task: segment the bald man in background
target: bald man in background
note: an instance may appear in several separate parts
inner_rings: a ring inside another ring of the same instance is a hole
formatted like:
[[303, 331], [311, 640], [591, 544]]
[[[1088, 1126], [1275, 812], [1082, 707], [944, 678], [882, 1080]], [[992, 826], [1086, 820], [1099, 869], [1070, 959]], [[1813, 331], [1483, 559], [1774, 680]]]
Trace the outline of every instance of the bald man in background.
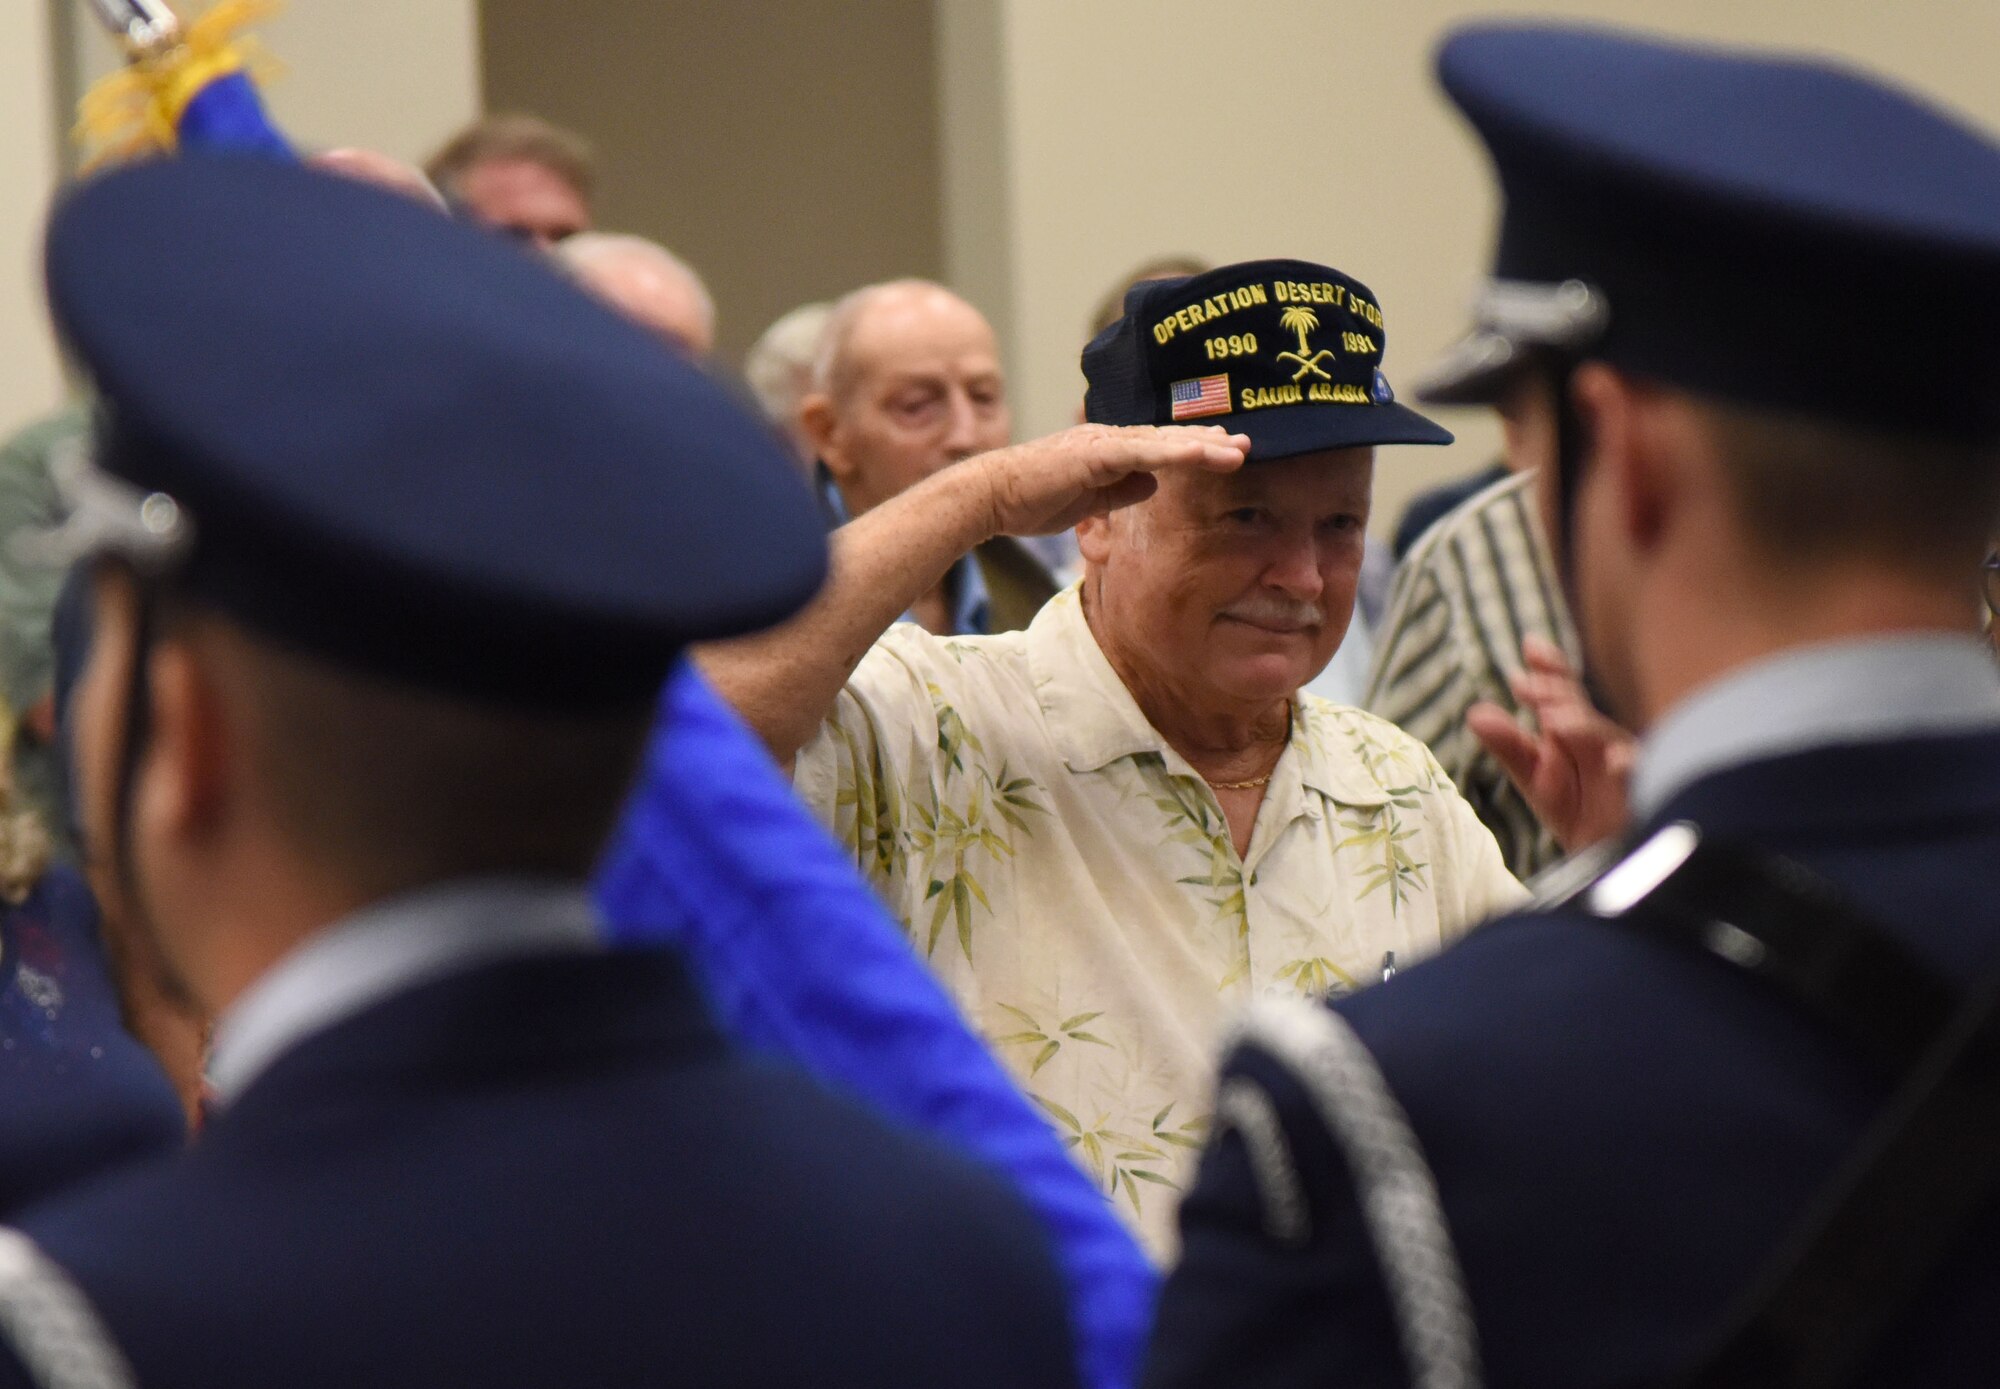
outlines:
[[714, 345], [716, 314], [712, 297], [697, 272], [663, 246], [638, 235], [581, 231], [554, 246], [554, 254], [581, 285], [671, 345], [698, 359], [708, 356]]
[[[812, 390], [800, 404], [800, 425], [824, 471], [822, 492], [837, 524], [863, 513], [955, 463], [1011, 443], [1012, 422], [995, 334], [981, 312], [935, 282], [911, 279], [863, 287], [840, 300], [826, 326], [814, 370]], [[912, 605], [904, 617], [941, 636], [1023, 629], [1058, 587], [1044, 565], [1012, 536], [996, 536], [981, 544]]]

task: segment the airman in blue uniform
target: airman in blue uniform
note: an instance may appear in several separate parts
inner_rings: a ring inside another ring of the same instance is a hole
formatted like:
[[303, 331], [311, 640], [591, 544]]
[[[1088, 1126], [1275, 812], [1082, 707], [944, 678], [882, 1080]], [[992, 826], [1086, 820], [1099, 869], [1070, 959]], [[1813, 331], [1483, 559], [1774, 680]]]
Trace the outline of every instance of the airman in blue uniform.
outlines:
[[528, 256], [390, 193], [263, 157], [185, 155], [85, 182], [53, 215], [47, 275], [55, 319], [104, 400], [106, 432], [95, 471], [79, 480], [75, 535], [91, 547], [94, 643], [74, 699], [78, 798], [88, 854], [119, 883], [165, 984], [218, 1019], [210, 1071], [216, 1105], [197, 1146], [37, 1208], [0, 1241], [0, 1383], [195, 1385], [1071, 1385], [1075, 1374], [1060, 1279], [1034, 1219], [996, 1177], [726, 1042], [673, 953], [605, 947], [584, 884], [624, 796], [668, 667], [688, 644], [762, 628], [802, 606], [822, 579], [826, 549], [812, 501], [776, 442], [707, 378]]
[[1891, 86], [1823, 61], [1678, 45], [1603, 30], [1496, 24], [1460, 30], [1441, 49], [1441, 81], [1490, 149], [1505, 199], [1496, 263], [1475, 331], [1430, 383], [1432, 402], [1497, 402], [1519, 463], [1536, 467], [1597, 689], [1639, 738], [1630, 839], [1546, 885], [1539, 909], [1486, 925], [1444, 955], [1327, 1009], [1274, 1007], [1254, 1017], [1222, 1070], [1218, 1132], [1182, 1213], [1185, 1257], [1166, 1292], [1146, 1383], [1182, 1385], [1986, 1385], [2000, 1352], [2000, 1210], [1993, 1197], [1992, 975], [2000, 963], [1992, 906], [2000, 851], [2000, 679], [1976, 636], [1975, 575], [2000, 496], [2000, 155], [1991, 137]]

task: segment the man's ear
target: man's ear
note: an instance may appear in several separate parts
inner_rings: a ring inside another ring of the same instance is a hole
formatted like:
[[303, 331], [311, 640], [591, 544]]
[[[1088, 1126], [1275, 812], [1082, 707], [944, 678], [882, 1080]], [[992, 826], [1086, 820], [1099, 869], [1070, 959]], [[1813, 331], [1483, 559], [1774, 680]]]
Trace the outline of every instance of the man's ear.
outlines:
[[1074, 529], [1080, 554], [1089, 563], [1102, 566], [1108, 557], [1111, 540], [1111, 529], [1114, 524], [1113, 513], [1096, 513], [1087, 516], [1078, 522]]
[[232, 732], [228, 705], [206, 665], [199, 644], [175, 637], [161, 637], [149, 654], [150, 724], [138, 788], [135, 814], [157, 834], [183, 842], [198, 842], [211, 834], [227, 812]]
[[1637, 551], [1644, 552], [1657, 543], [1680, 493], [1679, 453], [1669, 440], [1674, 429], [1664, 392], [1603, 363], [1589, 362], [1578, 367], [1571, 377], [1571, 390], [1588, 470], [1598, 474], [1600, 484], [1614, 489], [1610, 501], [1626, 541]]
[[799, 406], [799, 422], [801, 431], [817, 458], [837, 481], [851, 480], [854, 472], [852, 464], [837, 445], [838, 413], [831, 397], [823, 392], [814, 392], [804, 397]]

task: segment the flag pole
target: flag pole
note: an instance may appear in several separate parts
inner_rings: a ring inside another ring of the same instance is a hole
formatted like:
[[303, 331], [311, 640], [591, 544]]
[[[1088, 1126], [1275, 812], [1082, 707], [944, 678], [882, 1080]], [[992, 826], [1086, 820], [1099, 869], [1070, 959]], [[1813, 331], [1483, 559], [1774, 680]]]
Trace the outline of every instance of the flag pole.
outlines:
[[167, 50], [180, 40], [182, 28], [179, 18], [164, 0], [88, 0], [89, 7], [132, 59], [150, 58]]

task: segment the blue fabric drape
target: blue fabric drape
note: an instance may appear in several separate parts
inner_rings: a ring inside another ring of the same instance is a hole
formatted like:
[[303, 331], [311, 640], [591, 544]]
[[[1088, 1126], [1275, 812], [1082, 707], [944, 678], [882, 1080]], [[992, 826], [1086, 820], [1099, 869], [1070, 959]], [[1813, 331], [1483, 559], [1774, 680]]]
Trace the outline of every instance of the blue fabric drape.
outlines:
[[271, 123], [251, 78], [239, 71], [210, 81], [188, 102], [179, 119], [177, 133], [183, 149], [264, 154], [280, 158], [294, 158], [291, 146]]
[[599, 879], [600, 906], [617, 941], [667, 941], [682, 950], [731, 1032], [748, 1045], [784, 1055], [884, 1114], [935, 1136], [1003, 1173], [1042, 1219], [1067, 1279], [1084, 1383], [1094, 1389], [1122, 1389], [1135, 1378], [1157, 1288], [1157, 1275], [1104, 1200], [960, 1015], [838, 846], [807, 814], [762, 746], [691, 668], [682, 667], [668, 684], [639, 786]]

